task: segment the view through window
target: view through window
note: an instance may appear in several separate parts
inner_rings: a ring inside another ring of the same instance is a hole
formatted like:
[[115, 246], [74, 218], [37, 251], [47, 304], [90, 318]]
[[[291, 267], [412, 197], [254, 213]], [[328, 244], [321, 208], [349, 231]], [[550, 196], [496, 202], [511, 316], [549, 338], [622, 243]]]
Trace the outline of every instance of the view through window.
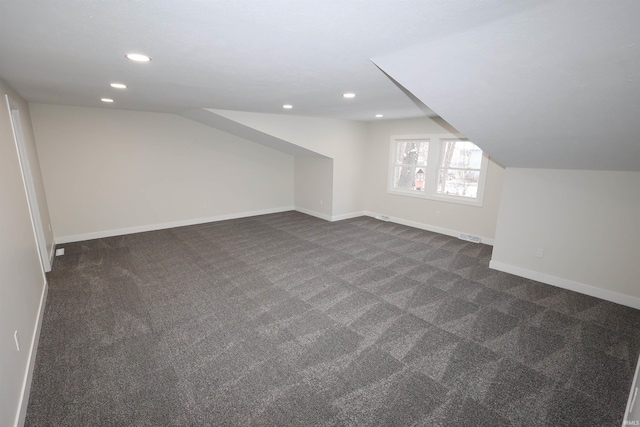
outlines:
[[482, 201], [484, 181], [487, 165], [486, 157], [480, 148], [472, 142], [465, 139], [434, 136], [408, 137], [394, 137], [391, 142], [391, 161], [389, 190], [391, 193], [471, 204], [481, 205]]

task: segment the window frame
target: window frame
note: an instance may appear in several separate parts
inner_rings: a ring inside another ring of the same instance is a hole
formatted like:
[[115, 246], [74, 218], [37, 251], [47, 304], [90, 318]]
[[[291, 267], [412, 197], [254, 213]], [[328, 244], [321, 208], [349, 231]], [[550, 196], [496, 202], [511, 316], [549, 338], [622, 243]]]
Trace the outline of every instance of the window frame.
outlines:
[[[478, 183], [477, 198], [472, 198], [463, 196], [437, 193], [438, 175], [444, 154], [445, 141], [470, 141], [466, 139], [452, 134], [417, 134], [415, 135], [392, 135], [390, 139], [389, 163], [387, 185], [387, 193], [391, 194], [465, 205], [482, 207], [483, 203], [488, 167], [488, 157], [483, 150]], [[428, 140], [429, 146], [427, 156], [427, 164], [425, 168], [425, 180], [423, 190], [407, 190], [395, 188], [395, 175], [397, 163], [398, 143], [408, 141], [423, 142]], [[468, 168], [472, 170], [478, 169]]]

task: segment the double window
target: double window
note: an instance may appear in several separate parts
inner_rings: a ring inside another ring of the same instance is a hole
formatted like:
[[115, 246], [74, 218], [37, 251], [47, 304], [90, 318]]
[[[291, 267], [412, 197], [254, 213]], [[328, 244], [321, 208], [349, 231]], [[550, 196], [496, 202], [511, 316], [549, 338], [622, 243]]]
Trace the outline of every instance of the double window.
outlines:
[[389, 177], [389, 192], [398, 194], [479, 206], [482, 204], [487, 167], [487, 159], [480, 148], [470, 141], [463, 139], [452, 137], [433, 135], [426, 136], [403, 136], [393, 137], [391, 141], [391, 163]]

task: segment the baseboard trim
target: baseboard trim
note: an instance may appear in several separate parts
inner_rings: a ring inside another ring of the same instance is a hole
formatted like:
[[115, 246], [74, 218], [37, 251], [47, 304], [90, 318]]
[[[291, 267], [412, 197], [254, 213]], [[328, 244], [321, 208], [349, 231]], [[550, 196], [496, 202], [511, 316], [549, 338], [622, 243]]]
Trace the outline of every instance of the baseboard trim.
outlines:
[[640, 425], [640, 399], [637, 394], [640, 392], [636, 389], [640, 386], [640, 357], [639, 357], [637, 365], [628, 400], [622, 427], [629, 426]]
[[60, 244], [83, 241], [101, 238], [117, 236], [164, 229], [228, 220], [289, 211], [296, 209], [291, 206], [283, 207], [221, 215], [162, 223], [101, 231], [67, 236], [59, 236], [55, 238], [55, 244]]
[[[463, 231], [459, 231], [413, 221], [395, 217], [389, 217], [389, 221], [395, 223], [412, 227], [424, 230], [446, 235], [454, 237], [459, 237], [461, 233], [468, 234], [474, 234]], [[493, 246], [494, 242], [494, 239], [481, 236], [481, 243]], [[374, 218], [382, 214], [366, 211], [363, 213], [367, 216]]]
[[364, 211], [359, 212], [355, 212], [337, 215], [329, 215], [305, 208], [296, 206], [294, 209], [299, 212], [322, 219], [328, 221], [333, 222], [338, 221], [360, 217], [365, 215]]
[[50, 271], [53, 265], [55, 256], [55, 247], [56, 245], [55, 238], [51, 246], [51, 250], [49, 254], [49, 261]]
[[[55, 237], [50, 256], [53, 264], [56, 245], [89, 240], [158, 230], [227, 220], [243, 218], [261, 215], [284, 212], [293, 210], [328, 221], [333, 222], [365, 216], [375, 217], [380, 214], [368, 211], [353, 212], [339, 215], [329, 215], [312, 210], [297, 206], [293, 207], [289, 206], [262, 210], [237, 213], [163, 223], [116, 229], [81, 234]], [[408, 226], [451, 236], [457, 237], [463, 232], [394, 217], [390, 217], [389, 221]], [[489, 245], [493, 245], [494, 240], [486, 237], [481, 237], [481, 243]]]
[[333, 217], [330, 215], [322, 213], [312, 210], [296, 206], [294, 210], [302, 213], [328, 221], [333, 221]]
[[493, 269], [551, 285], [598, 298], [640, 310], [640, 298], [635, 297], [604, 289], [563, 278], [515, 266], [497, 261], [491, 260], [489, 266]]
[[36, 327], [31, 340], [31, 347], [29, 352], [27, 370], [22, 389], [21, 397], [18, 406], [18, 411], [16, 419], [15, 427], [19, 427], [23, 426], [25, 421], [34, 369], [37, 351], [46, 303], [48, 292], [48, 285], [45, 279], [36, 322]]
[[365, 216], [365, 211], [360, 211], [362, 212], [355, 212], [338, 215], [334, 215], [332, 218], [332, 221], [339, 221], [344, 220]]

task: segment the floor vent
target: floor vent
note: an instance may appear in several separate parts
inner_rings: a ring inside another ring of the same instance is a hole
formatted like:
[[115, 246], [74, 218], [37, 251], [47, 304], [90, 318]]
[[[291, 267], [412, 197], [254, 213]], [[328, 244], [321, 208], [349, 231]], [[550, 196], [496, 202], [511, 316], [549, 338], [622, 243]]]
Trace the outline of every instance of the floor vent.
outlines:
[[480, 237], [461, 233], [459, 236], [459, 239], [475, 243], [479, 243], [481, 242], [481, 238]]
[[385, 215], [377, 215], [375, 218], [379, 220], [386, 221], [388, 222], [389, 221], [389, 217]]

